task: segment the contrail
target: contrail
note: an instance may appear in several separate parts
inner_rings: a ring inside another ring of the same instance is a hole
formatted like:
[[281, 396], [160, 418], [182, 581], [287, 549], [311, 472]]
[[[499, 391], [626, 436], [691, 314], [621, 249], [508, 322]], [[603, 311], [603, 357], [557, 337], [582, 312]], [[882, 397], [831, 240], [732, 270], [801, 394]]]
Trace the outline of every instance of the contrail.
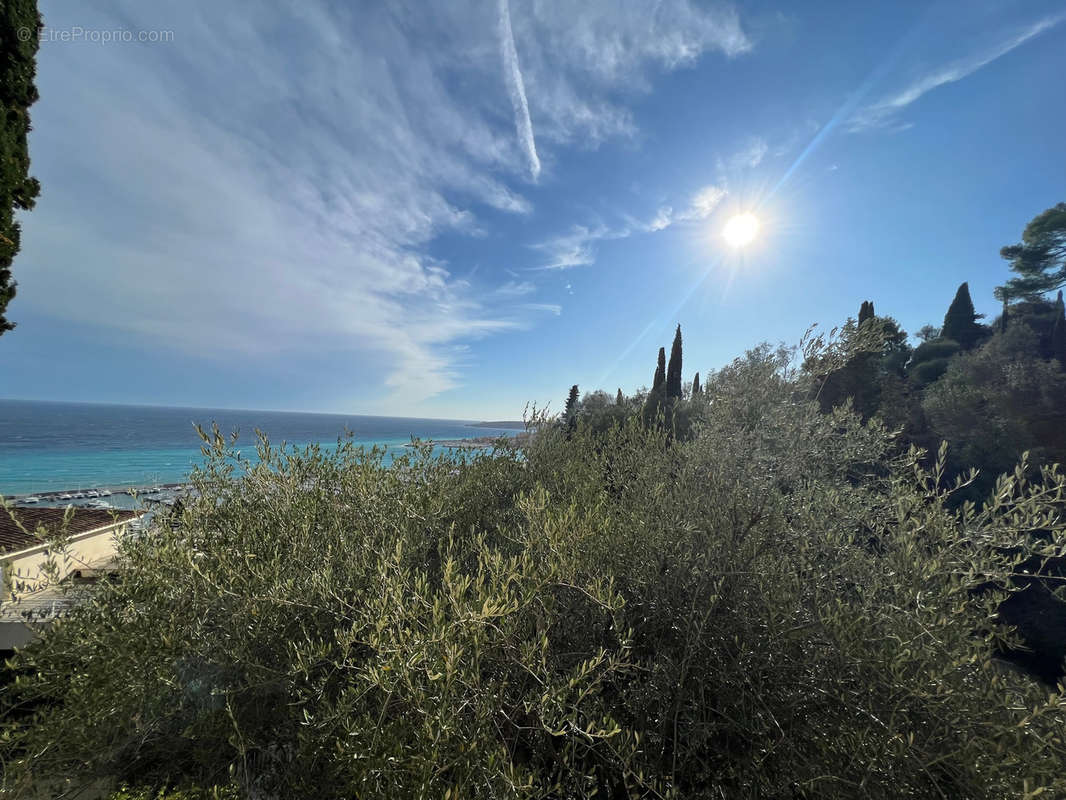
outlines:
[[542, 168], [537, 153], [525, 90], [512, 31], [508, 0], [499, 0], [499, 27], [506, 82], [514, 110], [516, 129], [519, 140], [528, 157], [531, 175], [535, 181], [538, 177]]

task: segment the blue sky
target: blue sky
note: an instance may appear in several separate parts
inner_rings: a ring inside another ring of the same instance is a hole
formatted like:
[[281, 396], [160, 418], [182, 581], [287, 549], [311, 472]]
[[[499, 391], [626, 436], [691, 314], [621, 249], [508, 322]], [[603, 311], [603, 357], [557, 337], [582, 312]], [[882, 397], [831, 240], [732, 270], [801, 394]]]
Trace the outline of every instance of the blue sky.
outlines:
[[[104, 9], [71, 0], [42, 1], [47, 33], [41, 48], [30, 157], [43, 189], [36, 211], [23, 216], [23, 249], [14, 266], [20, 292], [8, 312], [19, 328], [0, 339], [0, 397], [476, 418], [514, 418], [529, 400], [559, 408], [570, 384], [630, 391], [650, 382], [656, 351], [683, 324], [686, 377], [720, 366], [761, 340], [795, 342], [810, 324], [838, 325], [867, 298], [910, 331], [941, 320], [959, 282], [969, 281], [977, 310], [996, 313], [991, 289], [1007, 275], [998, 254], [1037, 212], [1066, 199], [1065, 8], [1051, 1], [737, 3], [538, 0], [362, 3], [312, 2], [246, 6], [196, 0], [174, 5], [117, 0]], [[753, 210], [763, 227], [752, 247], [730, 251], [719, 234], [730, 214]]]

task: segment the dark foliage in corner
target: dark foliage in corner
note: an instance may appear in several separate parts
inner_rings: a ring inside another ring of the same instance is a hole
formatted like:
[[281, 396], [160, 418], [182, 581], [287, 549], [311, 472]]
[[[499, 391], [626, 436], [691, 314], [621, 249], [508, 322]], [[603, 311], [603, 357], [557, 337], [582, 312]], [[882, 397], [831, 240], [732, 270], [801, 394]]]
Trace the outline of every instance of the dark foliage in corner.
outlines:
[[15, 218], [15, 211], [32, 209], [40, 190], [39, 182], [29, 175], [30, 162], [27, 138], [30, 127], [29, 108], [39, 97], [34, 81], [41, 20], [35, 0], [6, 0], [0, 7], [0, 136], [0, 335], [15, 327], [5, 316], [8, 305], [16, 294], [16, 284], [12, 276], [12, 264], [21, 244], [20, 227]]

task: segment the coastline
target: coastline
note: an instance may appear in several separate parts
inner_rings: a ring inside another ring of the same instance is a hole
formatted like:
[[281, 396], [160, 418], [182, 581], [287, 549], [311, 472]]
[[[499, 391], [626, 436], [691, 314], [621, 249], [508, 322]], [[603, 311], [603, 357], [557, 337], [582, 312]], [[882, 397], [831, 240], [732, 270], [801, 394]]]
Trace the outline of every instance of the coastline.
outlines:
[[[163, 482], [131, 486], [127, 484], [82, 487], [78, 488], [51, 489], [44, 491], [7, 494], [0, 495], [6, 503], [19, 505], [29, 498], [37, 498], [31, 505], [68, 504], [79, 506], [88, 502], [122, 497], [124, 502], [163, 502], [163, 495], [167, 498], [182, 494], [189, 489], [188, 481]], [[483, 436], [454, 439], [426, 439], [421, 441], [430, 443], [435, 447], [458, 449], [485, 449], [493, 447], [502, 440], [512, 441], [521, 447], [531, 436], [525, 431], [512, 435]], [[417, 446], [408, 441], [401, 446], [408, 448]]]
[[[528, 441], [531, 435], [525, 431], [511, 436], [486, 436], [457, 439], [429, 439], [425, 440], [434, 446], [458, 449], [481, 449], [493, 447], [502, 440], [515, 443], [520, 447]], [[406, 447], [416, 446], [408, 443]]]
[[356, 447], [385, 449], [384, 464], [403, 453], [410, 438], [442, 440], [515, 433], [511, 426], [492, 430], [492, 421], [431, 419], [340, 414], [260, 411], [0, 400], [0, 494], [10, 499], [32, 496], [54, 498], [64, 494], [86, 493], [105, 487], [113, 493], [141, 486], [140, 498], [146, 488], [187, 482], [190, 472], [204, 462], [202, 443], [191, 427], [197, 421], [207, 430], [214, 421], [223, 433], [242, 432], [235, 448], [254, 461], [255, 429], [266, 431], [274, 445], [285, 444], [299, 449], [314, 444], [331, 451], [340, 440]]

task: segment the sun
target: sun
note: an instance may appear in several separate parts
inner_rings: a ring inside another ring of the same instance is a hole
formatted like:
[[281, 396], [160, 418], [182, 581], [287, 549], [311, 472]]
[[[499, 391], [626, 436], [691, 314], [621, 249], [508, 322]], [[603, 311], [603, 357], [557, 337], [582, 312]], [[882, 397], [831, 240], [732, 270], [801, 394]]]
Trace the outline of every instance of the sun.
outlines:
[[726, 224], [722, 233], [723, 237], [730, 246], [739, 249], [751, 243], [756, 237], [760, 228], [758, 219], [752, 213], [742, 213], [731, 217]]

